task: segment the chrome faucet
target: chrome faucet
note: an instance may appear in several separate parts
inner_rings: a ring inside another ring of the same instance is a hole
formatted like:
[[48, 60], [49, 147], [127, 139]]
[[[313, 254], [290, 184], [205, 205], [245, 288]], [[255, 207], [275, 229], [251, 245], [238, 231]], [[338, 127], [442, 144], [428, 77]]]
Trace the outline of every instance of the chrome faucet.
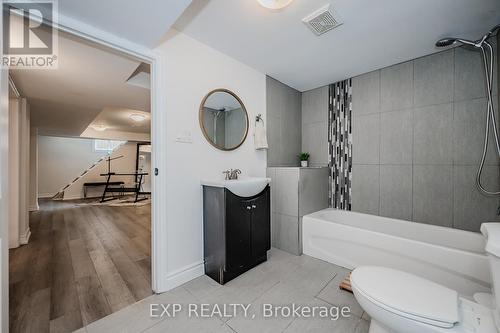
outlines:
[[238, 178], [238, 174], [241, 174], [241, 170], [239, 169], [231, 169], [223, 172], [224, 175], [225, 173], [225, 180], [237, 180]]

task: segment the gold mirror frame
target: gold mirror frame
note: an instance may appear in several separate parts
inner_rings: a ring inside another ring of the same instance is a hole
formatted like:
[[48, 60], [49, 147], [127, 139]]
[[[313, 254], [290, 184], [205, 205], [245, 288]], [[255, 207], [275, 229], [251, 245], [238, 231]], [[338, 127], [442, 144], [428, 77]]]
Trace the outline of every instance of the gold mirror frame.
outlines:
[[[249, 120], [248, 113], [244, 104], [240, 98], [233, 92], [227, 89], [219, 88], [220, 89], [215, 89], [209, 92], [203, 99], [200, 105], [199, 112], [199, 119], [200, 127], [205, 138], [212, 146], [220, 150], [225, 151], [230, 151], [235, 150], [241, 146], [246, 140], [248, 134], [249, 126]], [[239, 144], [235, 147], [229, 148], [222, 147], [214, 143], [209, 136], [203, 120], [203, 115], [205, 102], [210, 96], [217, 92], [222, 92], [227, 93], [231, 95], [238, 101], [242, 108], [245, 113], [246, 121], [246, 127], [244, 135], [241, 140]]]

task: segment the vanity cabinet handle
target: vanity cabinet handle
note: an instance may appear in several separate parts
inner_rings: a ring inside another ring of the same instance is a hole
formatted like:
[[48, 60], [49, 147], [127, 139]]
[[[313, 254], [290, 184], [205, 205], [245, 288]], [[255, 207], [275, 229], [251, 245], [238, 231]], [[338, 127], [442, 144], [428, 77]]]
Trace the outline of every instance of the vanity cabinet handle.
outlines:
[[251, 210], [253, 208], [249, 206], [246, 207], [247, 210]]
[[253, 210], [254, 209], [258, 207], [256, 205], [252, 205]]

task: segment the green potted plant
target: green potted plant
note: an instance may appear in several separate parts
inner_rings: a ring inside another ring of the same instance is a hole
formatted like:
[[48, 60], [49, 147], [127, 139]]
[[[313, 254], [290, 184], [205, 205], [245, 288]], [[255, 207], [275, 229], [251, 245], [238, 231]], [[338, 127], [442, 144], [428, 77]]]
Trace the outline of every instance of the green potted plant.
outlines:
[[308, 162], [310, 155], [308, 152], [303, 152], [298, 155], [301, 163], [301, 167], [308, 167]]

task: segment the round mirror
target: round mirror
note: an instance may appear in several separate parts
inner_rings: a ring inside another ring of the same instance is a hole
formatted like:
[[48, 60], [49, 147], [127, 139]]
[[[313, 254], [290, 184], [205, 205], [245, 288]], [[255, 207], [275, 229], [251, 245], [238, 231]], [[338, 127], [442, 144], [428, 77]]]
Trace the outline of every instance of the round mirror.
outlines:
[[207, 94], [203, 100], [200, 106], [199, 116], [200, 126], [205, 137], [213, 146], [219, 149], [227, 151], [235, 149], [242, 145], [246, 138], [248, 131], [249, 122], [246, 109], [239, 97], [231, 91], [224, 89], [217, 89]]

